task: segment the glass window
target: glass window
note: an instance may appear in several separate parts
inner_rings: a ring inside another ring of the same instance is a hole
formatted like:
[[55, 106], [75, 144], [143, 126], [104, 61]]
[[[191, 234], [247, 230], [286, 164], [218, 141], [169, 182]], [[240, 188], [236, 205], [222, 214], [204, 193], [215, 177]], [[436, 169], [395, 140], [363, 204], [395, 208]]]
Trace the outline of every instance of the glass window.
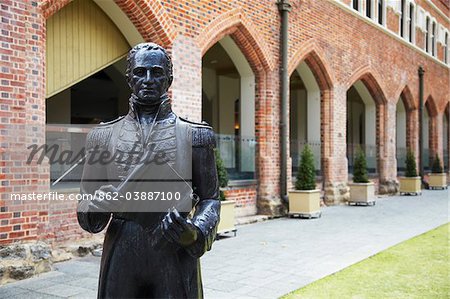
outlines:
[[401, 37], [405, 37], [405, 30], [404, 25], [406, 14], [405, 4], [405, 0], [402, 0], [401, 3], [401, 9], [400, 26], [400, 33]]
[[449, 37], [447, 31], [445, 34], [445, 39], [444, 43], [445, 41], [444, 50], [444, 61], [445, 63], [449, 63], [449, 58], [448, 60], [449, 52]]
[[408, 20], [409, 24], [409, 42], [413, 43], [412, 42], [416, 39], [414, 38], [415, 32], [415, 27], [414, 20], [415, 22], [414, 13], [414, 6], [411, 2], [409, 8], [409, 16]]
[[425, 51], [428, 52], [430, 51], [429, 43], [430, 33], [430, 19], [428, 16], [426, 19], [426, 25], [425, 42]]
[[366, 0], [366, 16], [370, 18], [372, 18], [373, 13], [372, 12], [372, 0]]
[[381, 25], [383, 25], [384, 21], [383, 18], [384, 20], [384, 1], [382, 0], [378, 0], [378, 23]]
[[434, 22], [432, 23], [431, 40], [431, 53], [434, 57], [436, 54], [436, 23]]

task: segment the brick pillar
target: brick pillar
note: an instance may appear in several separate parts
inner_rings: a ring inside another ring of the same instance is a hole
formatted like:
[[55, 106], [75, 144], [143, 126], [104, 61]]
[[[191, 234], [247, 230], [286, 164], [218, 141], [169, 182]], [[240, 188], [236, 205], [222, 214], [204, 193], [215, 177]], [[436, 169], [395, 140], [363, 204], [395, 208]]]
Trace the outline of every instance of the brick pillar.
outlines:
[[262, 72], [255, 74], [256, 85], [255, 108], [257, 148], [256, 157], [258, 185], [258, 199], [257, 203], [258, 213], [270, 215], [280, 215], [283, 211], [283, 207], [281, 203], [280, 192], [280, 131], [279, 127], [280, 117], [279, 84], [279, 75], [278, 70], [266, 73]]
[[443, 119], [444, 115], [442, 114], [437, 114], [435, 117], [435, 134], [434, 139], [435, 137], [434, 143], [435, 149], [434, 153], [435, 153], [432, 158], [433, 160], [437, 152], [440, 159], [442, 166], [443, 166], [443, 138]]
[[392, 100], [383, 105], [380, 106], [378, 114], [380, 118], [376, 120], [379, 122], [377, 136], [377, 143], [379, 147], [378, 154], [379, 164], [379, 194], [394, 194], [398, 192], [397, 170], [396, 149], [396, 103]]
[[417, 167], [419, 167], [419, 159], [420, 161], [419, 152], [419, 109], [414, 109], [412, 110], [408, 110], [407, 113], [407, 149], [413, 151], [413, 152], [415, 156], [416, 162]]
[[347, 111], [347, 90], [345, 86], [338, 85], [332, 90], [326, 91], [322, 94], [324, 103], [328, 103], [322, 110], [322, 121], [323, 125], [322, 132], [323, 136], [322, 161], [324, 169], [325, 181], [325, 203], [330, 205], [337, 204], [341, 204], [348, 200], [349, 196], [349, 190], [347, 185], [348, 179], [348, 169], [346, 135]]
[[418, 150], [418, 129], [419, 131], [418, 122], [418, 109], [408, 109], [406, 112], [406, 144], [407, 148], [412, 150], [413, 152], [417, 152]]
[[287, 133], [288, 139], [287, 137], [288, 143], [286, 148], [287, 154], [287, 187], [288, 193], [290, 189], [291, 190], [295, 189], [295, 187], [292, 180], [293, 176], [292, 167], [293, 167], [291, 154], [290, 149], [291, 144], [290, 131], [291, 130], [290, 125], [290, 121], [292, 117], [297, 117], [296, 115], [292, 115], [291, 113], [290, 100], [290, 87], [287, 92], [287, 98], [289, 99], [287, 104], [288, 114], [287, 112], [288, 117], [287, 126]]
[[[439, 136], [438, 133], [438, 117], [439, 116], [435, 115], [434, 116], [430, 116], [429, 121], [429, 141], [428, 139], [429, 146], [430, 156], [429, 154], [430, 166], [430, 170], [432, 166], [432, 164], [436, 154], [439, 154], [438, 141]], [[426, 140], [423, 142], [427, 142]]]
[[28, 156], [27, 147], [32, 144], [41, 145], [45, 143], [45, 21], [35, 1], [21, 1], [17, 0], [3, 2], [0, 14], [2, 18], [2, 29], [0, 35], [4, 42], [0, 50], [2, 65], [0, 76], [1, 92], [0, 96], [1, 110], [0, 127], [2, 128], [0, 148], [0, 217], [1, 221], [0, 232], [0, 245], [21, 240], [36, 239], [38, 235], [38, 223], [47, 219], [46, 212], [38, 212], [47, 210], [48, 203], [33, 201], [11, 201], [12, 194], [25, 194], [33, 192], [49, 192], [49, 167], [44, 165], [38, 165], [35, 161], [26, 164]]
[[[450, 109], [445, 110], [445, 112], [446, 114], [447, 112], [447, 131], [445, 132], [443, 132], [443, 134], [447, 134], [447, 150], [448, 164], [447, 164], [449, 169], [447, 169], [447, 171], [450, 175], [450, 117], [449, 112], [450, 114]], [[450, 179], [450, 176], [448, 176], [448, 179]]]
[[202, 58], [201, 51], [193, 39], [179, 34], [174, 41], [172, 49], [173, 71], [175, 80], [174, 81], [171, 88], [173, 101], [173, 109], [176, 114], [184, 118], [188, 117], [189, 120], [198, 122], [201, 121], [202, 111], [202, 68]]

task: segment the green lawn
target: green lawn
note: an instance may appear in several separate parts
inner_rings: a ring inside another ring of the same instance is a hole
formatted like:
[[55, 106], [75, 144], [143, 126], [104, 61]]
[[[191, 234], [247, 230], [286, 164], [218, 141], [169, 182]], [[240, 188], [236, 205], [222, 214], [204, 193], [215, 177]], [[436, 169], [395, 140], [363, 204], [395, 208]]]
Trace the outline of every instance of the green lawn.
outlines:
[[283, 299], [290, 298], [395, 298], [450, 298], [450, 279], [449, 270], [450, 266], [449, 253], [450, 246], [449, 239], [450, 223], [436, 229], [406, 241], [334, 274], [313, 283], [284, 296]]

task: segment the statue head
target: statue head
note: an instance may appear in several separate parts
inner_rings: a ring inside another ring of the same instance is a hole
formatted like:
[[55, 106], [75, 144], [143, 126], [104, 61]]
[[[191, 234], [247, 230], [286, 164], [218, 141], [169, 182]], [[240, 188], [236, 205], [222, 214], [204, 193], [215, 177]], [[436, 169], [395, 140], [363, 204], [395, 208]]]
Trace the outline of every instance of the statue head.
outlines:
[[137, 96], [137, 101], [142, 104], [151, 105], [161, 103], [162, 97], [167, 91], [171, 84], [173, 79], [172, 68], [172, 63], [170, 58], [164, 48], [154, 43], [141, 43], [132, 48], [129, 52], [127, 58], [127, 64], [126, 75], [127, 81], [135, 96]]

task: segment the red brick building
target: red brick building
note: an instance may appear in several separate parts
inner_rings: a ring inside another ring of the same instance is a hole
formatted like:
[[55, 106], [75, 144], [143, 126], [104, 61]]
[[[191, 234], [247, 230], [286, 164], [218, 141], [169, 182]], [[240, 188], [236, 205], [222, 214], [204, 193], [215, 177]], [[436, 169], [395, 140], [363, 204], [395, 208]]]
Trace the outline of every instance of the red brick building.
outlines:
[[[83, 125], [114, 118], [126, 111], [128, 91], [123, 79], [124, 54], [138, 42], [151, 41], [166, 46], [173, 58], [175, 76], [171, 91], [175, 113], [196, 121], [205, 120], [212, 124], [218, 135], [218, 144], [232, 180], [226, 194], [237, 201], [237, 213], [241, 216], [259, 213], [275, 215], [281, 213], [280, 174], [280, 16], [276, 1], [73, 0], [2, 0], [0, 6], [1, 21], [0, 142], [0, 245], [17, 241], [42, 239], [59, 242], [84, 236], [76, 221], [75, 201], [11, 201], [12, 194], [59, 192], [67, 197], [77, 192], [76, 186], [67, 184], [54, 190], [49, 183], [68, 167], [58, 169], [47, 162], [27, 161], [30, 145], [76, 138], [87, 130]], [[373, 178], [379, 182], [379, 192], [396, 193], [397, 176], [401, 171], [406, 147], [419, 153], [419, 66], [424, 68], [424, 128], [425, 168], [437, 153], [449, 171], [449, 68], [450, 64], [449, 37], [450, 29], [449, 2], [441, 0], [410, 0], [394, 1], [378, 0], [331, 1], [291, 0], [292, 9], [289, 13], [288, 68], [290, 76], [290, 102], [288, 178], [296, 171], [298, 152], [305, 143], [311, 144], [315, 152], [319, 179], [322, 183], [325, 204], [339, 204], [346, 200], [354, 146], [362, 146], [366, 151]]]

